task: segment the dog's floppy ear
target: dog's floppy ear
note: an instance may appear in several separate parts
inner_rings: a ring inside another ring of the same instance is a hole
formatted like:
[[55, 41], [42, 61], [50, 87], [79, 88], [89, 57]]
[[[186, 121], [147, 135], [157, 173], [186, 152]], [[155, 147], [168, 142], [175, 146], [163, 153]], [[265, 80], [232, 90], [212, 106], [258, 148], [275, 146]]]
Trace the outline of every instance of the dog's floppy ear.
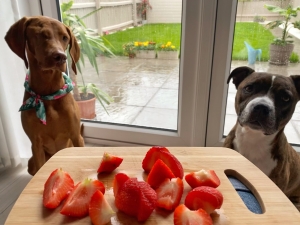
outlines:
[[67, 31], [70, 37], [69, 47], [69, 51], [72, 61], [72, 70], [73, 70], [75, 74], [77, 74], [76, 63], [79, 60], [80, 56], [80, 48], [77, 42], [76, 38], [72, 32], [69, 27], [66, 26]]
[[233, 83], [235, 84], [236, 88], [237, 89], [239, 85], [246, 77], [256, 71], [248, 67], [244, 66], [243, 67], [239, 67], [233, 70], [228, 78], [227, 83], [227, 84], [229, 83], [231, 78], [233, 79]]
[[23, 17], [23, 18], [19, 20], [11, 26], [6, 35], [5, 38], [6, 41], [11, 50], [21, 58], [24, 62], [26, 66], [27, 69], [28, 67], [28, 63], [25, 52], [26, 40], [26, 29], [29, 23], [30, 19], [30, 17]]
[[298, 94], [298, 98], [300, 99], [300, 75], [291, 75], [290, 77], [292, 78], [292, 82], [293, 81]]

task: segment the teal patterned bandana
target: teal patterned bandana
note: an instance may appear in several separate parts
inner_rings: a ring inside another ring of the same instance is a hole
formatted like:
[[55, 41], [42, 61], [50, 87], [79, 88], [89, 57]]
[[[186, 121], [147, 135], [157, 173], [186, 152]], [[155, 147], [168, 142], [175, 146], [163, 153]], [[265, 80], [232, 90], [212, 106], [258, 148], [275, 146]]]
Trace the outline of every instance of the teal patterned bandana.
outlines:
[[43, 96], [38, 95], [34, 92], [33, 92], [29, 86], [28, 79], [29, 81], [29, 70], [26, 75], [25, 83], [24, 84], [25, 90], [29, 93], [30, 93], [31, 97], [26, 100], [20, 108], [19, 111], [23, 111], [27, 110], [32, 109], [34, 108], [36, 111], [36, 115], [41, 121], [45, 126], [46, 124], [46, 114], [45, 107], [43, 101], [44, 100], [55, 100], [65, 96], [67, 94], [73, 90], [73, 84], [71, 79], [64, 73], [62, 73], [62, 75], [65, 81], [65, 84], [61, 89], [54, 93], [49, 95]]

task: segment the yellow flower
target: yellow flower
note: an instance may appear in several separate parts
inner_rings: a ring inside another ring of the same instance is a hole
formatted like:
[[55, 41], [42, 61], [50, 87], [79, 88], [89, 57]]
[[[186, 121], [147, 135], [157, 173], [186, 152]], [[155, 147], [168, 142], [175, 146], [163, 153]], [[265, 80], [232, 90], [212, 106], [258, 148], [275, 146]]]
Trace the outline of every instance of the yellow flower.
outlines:
[[149, 42], [148, 41], [146, 42], [143, 43], [144, 46], [148, 46]]
[[165, 48], [165, 45], [161, 45], [161, 48]]
[[167, 44], [165, 45], [170, 46], [173, 44], [170, 42], [171, 41], [167, 42]]
[[134, 42], [134, 46], [138, 46], [140, 44], [138, 42]]
[[173, 49], [175, 49], [175, 46], [173, 45], [170, 47]]

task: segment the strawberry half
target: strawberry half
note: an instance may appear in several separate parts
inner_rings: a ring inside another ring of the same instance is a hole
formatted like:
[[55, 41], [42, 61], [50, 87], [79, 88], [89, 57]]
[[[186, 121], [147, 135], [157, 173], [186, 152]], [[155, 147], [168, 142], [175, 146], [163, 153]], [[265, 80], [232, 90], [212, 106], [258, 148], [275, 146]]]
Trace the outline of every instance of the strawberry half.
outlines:
[[182, 179], [184, 174], [182, 165], [179, 161], [174, 155], [169, 152], [169, 150], [164, 147], [160, 146], [155, 146], [151, 148], [150, 148], [146, 154], [145, 158], [144, 158], [142, 163], [142, 167], [146, 172], [150, 172], [150, 171], [157, 160], [160, 159], [169, 167], [175, 176], [176, 177], [178, 177]]
[[83, 182], [79, 182], [72, 191], [69, 195], [64, 204], [60, 212], [61, 214], [74, 217], [82, 217], [88, 215], [89, 205], [90, 200], [94, 193], [98, 190], [102, 192], [104, 195], [105, 189], [103, 183], [98, 180], [94, 180], [86, 178]]
[[172, 178], [171, 180], [169, 179], [165, 179], [161, 184], [157, 190], [156, 188], [157, 198], [158, 198], [157, 203], [157, 207], [163, 208], [169, 210], [173, 210], [178, 206], [182, 196], [183, 192], [183, 183], [181, 179], [179, 178]]
[[64, 200], [74, 187], [74, 182], [70, 175], [66, 172], [61, 169], [57, 169], [52, 172], [47, 180], [44, 185], [43, 200], [43, 205], [48, 208], [55, 208], [59, 206], [62, 200]]
[[185, 199], [185, 204], [188, 208], [192, 210], [196, 210], [200, 208], [204, 209], [208, 214], [210, 214], [216, 209], [220, 209], [222, 205], [223, 201], [223, 196], [220, 191], [214, 188], [206, 186], [202, 186], [194, 189], [188, 193]]
[[216, 174], [214, 170], [205, 170], [203, 169], [197, 172], [192, 172], [186, 175], [185, 178], [186, 182], [193, 188], [195, 188], [201, 186], [208, 186], [216, 188], [217, 187], [220, 185], [220, 180]]
[[101, 191], [97, 190], [96, 191], [93, 195], [89, 204], [89, 215], [93, 224], [94, 225], [102, 225], [106, 224], [110, 222], [111, 218], [115, 213], [112, 209], [111, 207], [104, 197], [104, 196]]
[[124, 182], [122, 186], [120, 186], [115, 199], [115, 204], [118, 209], [128, 215], [136, 217], [139, 222], [146, 221], [156, 207], [157, 196], [156, 193], [147, 183], [142, 181], [140, 182], [135, 178], [130, 178]]
[[153, 166], [147, 178], [147, 182], [153, 189], [158, 188], [163, 181], [167, 178], [170, 179], [175, 178], [175, 176], [172, 172], [171, 170], [162, 160], [158, 159]]
[[119, 167], [123, 160], [123, 158], [118, 157], [105, 152], [103, 155], [103, 156], [98, 169], [97, 171], [98, 173], [105, 172], [111, 172], [117, 168], [118, 167]]
[[202, 209], [200, 209], [196, 211], [192, 211], [188, 209], [185, 205], [181, 204], [175, 209], [174, 214], [174, 225], [213, 225], [212, 219], [211, 218], [207, 213], [207, 212]]
[[119, 173], [115, 175], [113, 182], [113, 190], [114, 196], [115, 198], [117, 194], [119, 189], [129, 178], [126, 174], [122, 173]]

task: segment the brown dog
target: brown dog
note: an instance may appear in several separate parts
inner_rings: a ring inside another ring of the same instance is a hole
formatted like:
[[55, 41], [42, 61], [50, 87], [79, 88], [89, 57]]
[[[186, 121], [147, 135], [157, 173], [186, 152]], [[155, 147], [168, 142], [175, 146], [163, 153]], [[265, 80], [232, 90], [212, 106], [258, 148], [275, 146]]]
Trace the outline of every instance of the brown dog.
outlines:
[[288, 77], [268, 73], [256, 72], [248, 67], [240, 67], [233, 70], [228, 79], [228, 84], [231, 78], [237, 89], [235, 101], [235, 107], [238, 118], [236, 124], [225, 139], [224, 146], [236, 150], [247, 158], [266, 174], [286, 195], [295, 205], [300, 210], [300, 157], [288, 142], [284, 133], [284, 128], [293, 115], [296, 104], [300, 98], [300, 75], [295, 75]]
[[64, 148], [73, 146], [78, 147], [84, 146], [84, 142], [80, 132], [80, 118], [78, 106], [70, 92], [73, 88], [72, 83], [68, 77], [62, 74], [66, 69], [66, 56], [65, 51], [69, 45], [69, 52], [72, 59], [72, 69], [76, 74], [76, 68], [75, 63], [79, 60], [80, 54], [80, 49], [75, 38], [70, 29], [60, 22], [51, 18], [40, 16], [35, 17], [25, 17], [13, 24], [6, 34], [5, 39], [12, 51], [24, 60], [26, 67], [30, 69], [30, 73], [25, 84], [24, 104], [21, 108], [21, 119], [23, 128], [32, 143], [32, 156], [28, 163], [28, 170], [29, 174], [34, 175], [52, 155]]

